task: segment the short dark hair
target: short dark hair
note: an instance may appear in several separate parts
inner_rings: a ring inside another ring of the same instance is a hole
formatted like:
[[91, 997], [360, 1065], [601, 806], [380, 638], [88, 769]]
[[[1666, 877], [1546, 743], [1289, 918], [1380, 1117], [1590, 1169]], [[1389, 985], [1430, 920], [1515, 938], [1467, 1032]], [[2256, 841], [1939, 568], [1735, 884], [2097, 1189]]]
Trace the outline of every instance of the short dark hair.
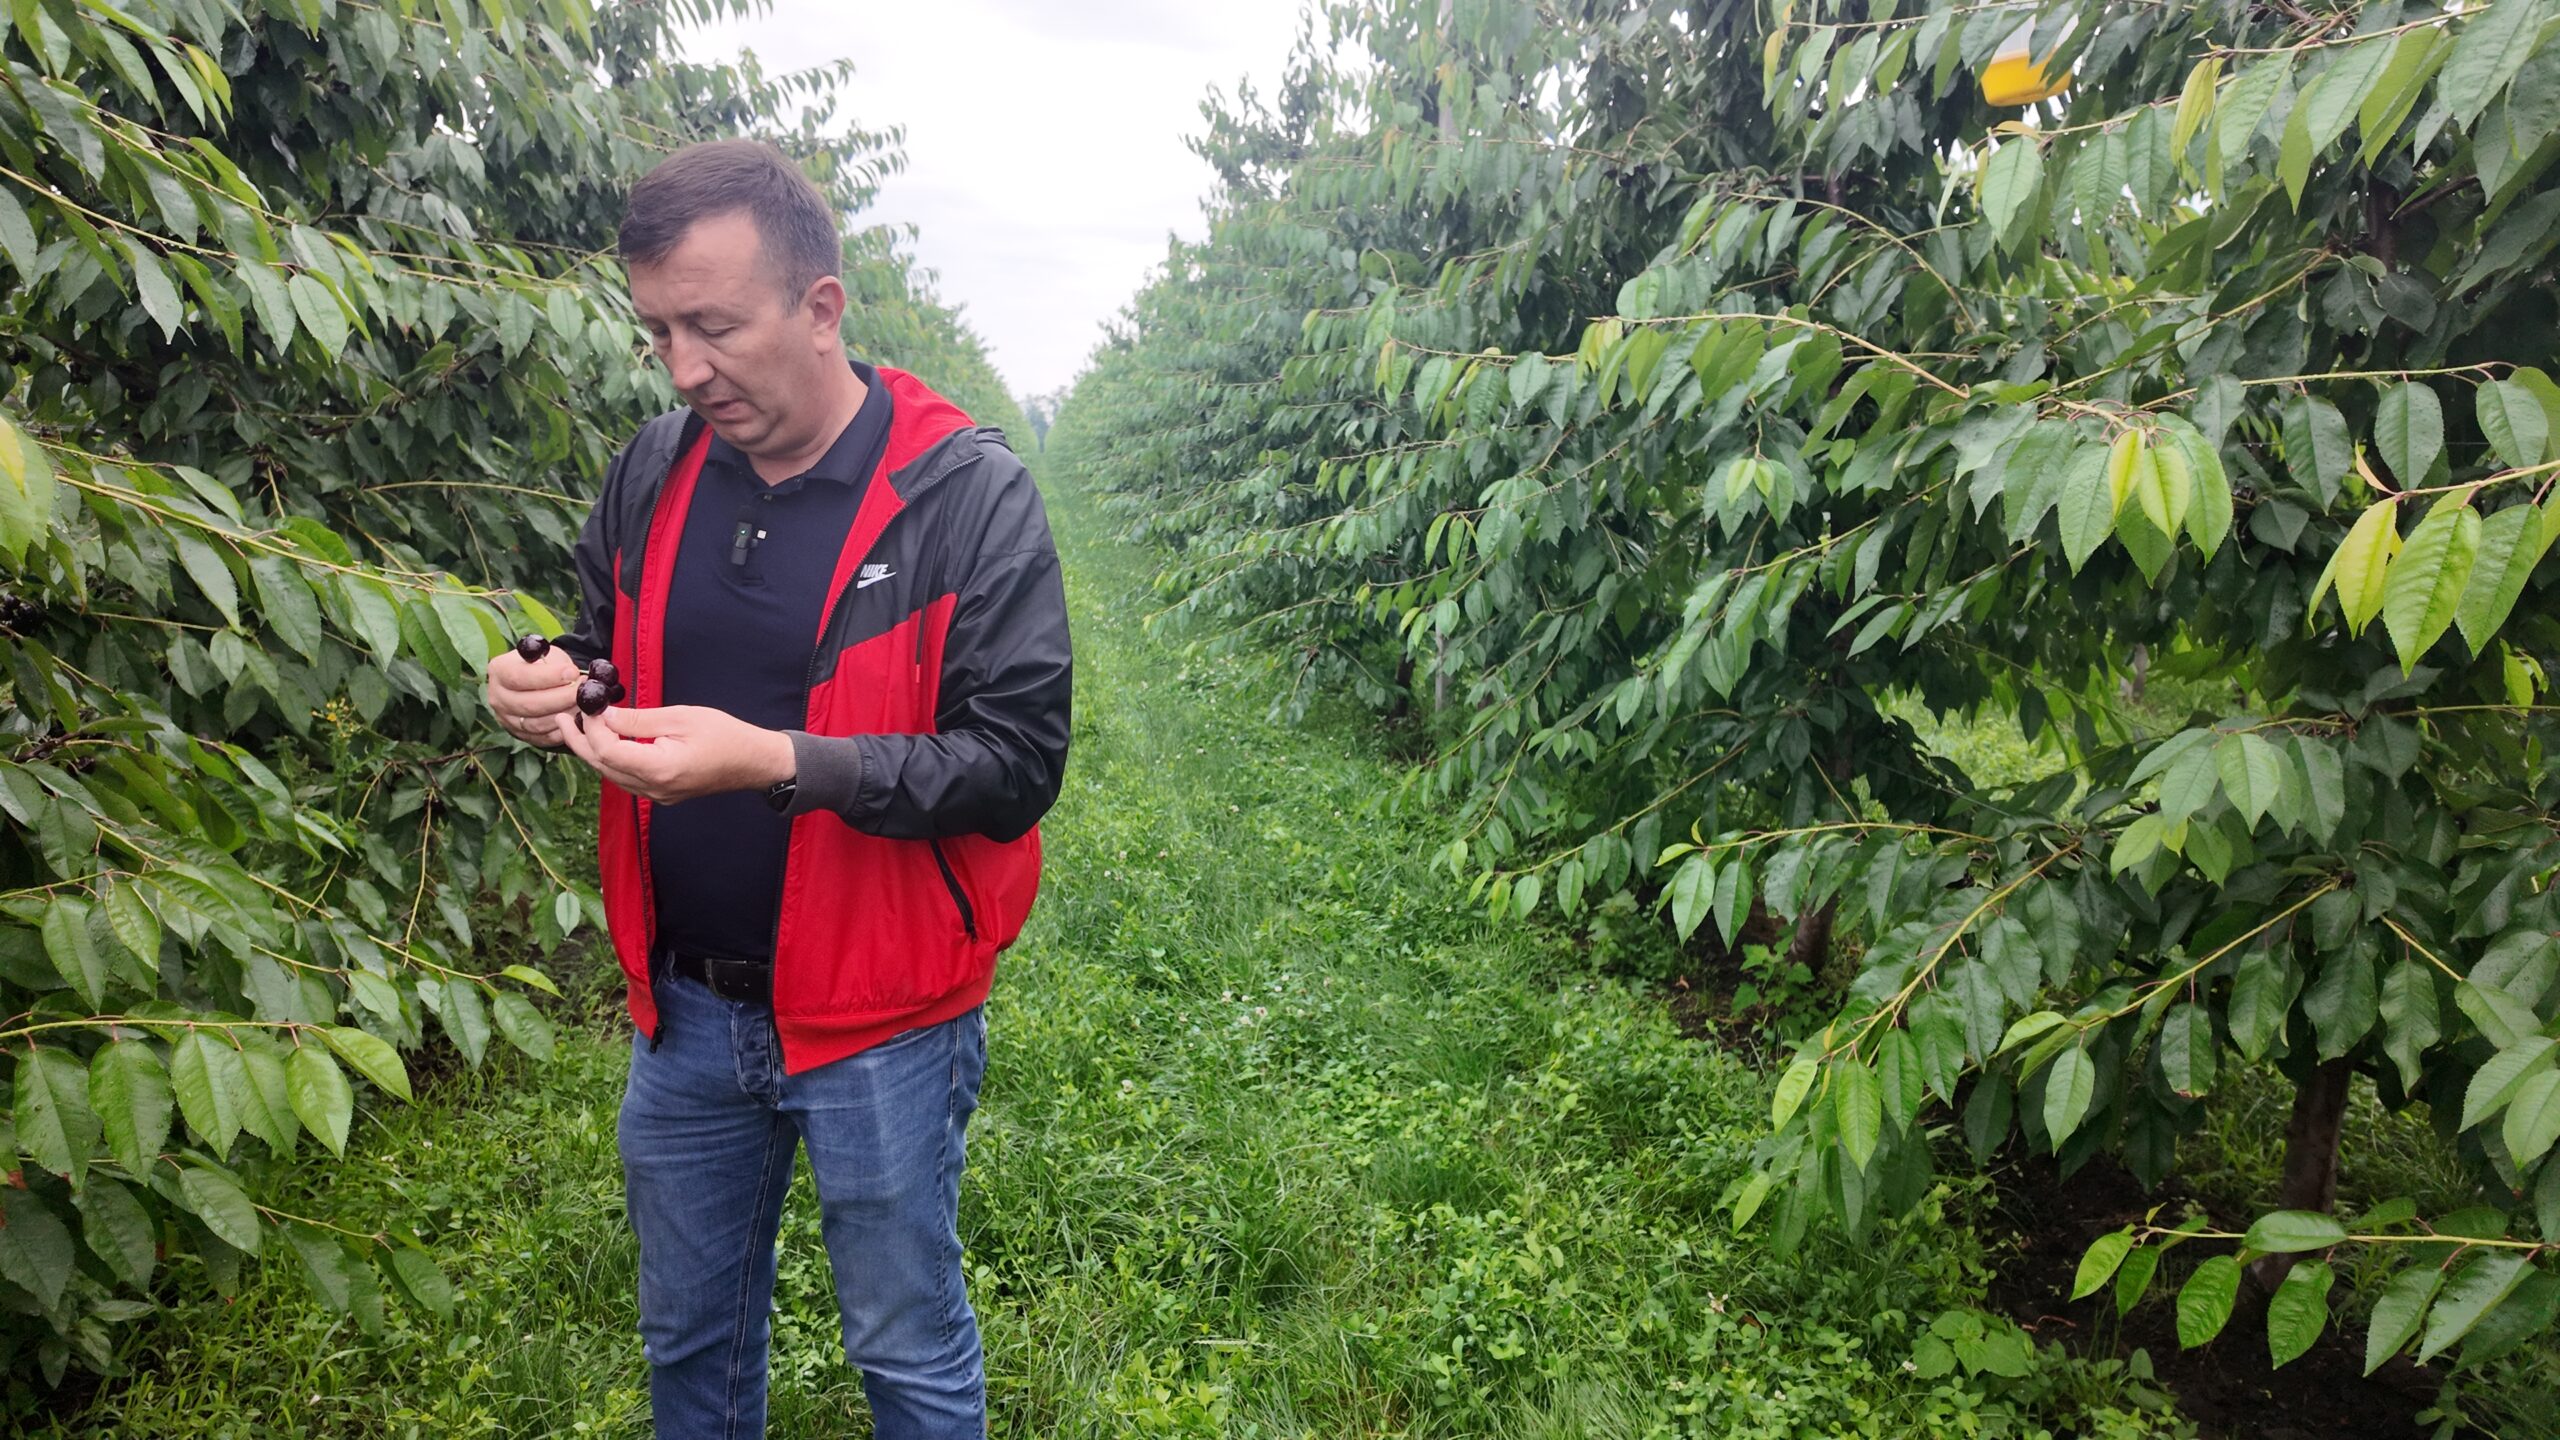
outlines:
[[818, 187], [781, 150], [766, 142], [740, 139], [699, 143], [682, 149], [658, 164], [632, 187], [616, 245], [625, 264], [655, 264], [672, 252], [695, 222], [736, 213], [748, 214], [760, 237], [767, 262], [790, 297], [797, 300], [819, 277], [840, 275], [841, 240], [834, 212]]

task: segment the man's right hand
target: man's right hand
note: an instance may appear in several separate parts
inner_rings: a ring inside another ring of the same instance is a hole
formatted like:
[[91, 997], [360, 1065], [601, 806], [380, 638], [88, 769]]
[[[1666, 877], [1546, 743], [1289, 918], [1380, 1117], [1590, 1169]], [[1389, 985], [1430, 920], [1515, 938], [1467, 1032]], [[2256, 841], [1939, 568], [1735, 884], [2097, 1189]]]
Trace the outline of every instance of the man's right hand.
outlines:
[[575, 712], [575, 694], [582, 672], [567, 654], [554, 646], [537, 662], [527, 662], [511, 649], [497, 654], [487, 664], [485, 694], [492, 713], [511, 735], [528, 744], [557, 748], [566, 744], [562, 729], [567, 717]]

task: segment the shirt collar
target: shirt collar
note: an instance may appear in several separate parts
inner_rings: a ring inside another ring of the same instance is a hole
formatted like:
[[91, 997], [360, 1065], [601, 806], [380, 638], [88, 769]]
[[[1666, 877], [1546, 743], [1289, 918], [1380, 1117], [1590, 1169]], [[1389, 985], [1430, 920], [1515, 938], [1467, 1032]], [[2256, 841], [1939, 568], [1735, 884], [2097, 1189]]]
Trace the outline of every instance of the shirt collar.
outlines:
[[[808, 481], [826, 480], [857, 487], [868, 479], [872, 452], [879, 448], [871, 441], [887, 423], [891, 402], [876, 370], [857, 359], [848, 362], [866, 387], [866, 395], [857, 413], [818, 461], [801, 474], [779, 484], [795, 490]], [[749, 457], [714, 434], [705, 460], [752, 477], [756, 475]]]

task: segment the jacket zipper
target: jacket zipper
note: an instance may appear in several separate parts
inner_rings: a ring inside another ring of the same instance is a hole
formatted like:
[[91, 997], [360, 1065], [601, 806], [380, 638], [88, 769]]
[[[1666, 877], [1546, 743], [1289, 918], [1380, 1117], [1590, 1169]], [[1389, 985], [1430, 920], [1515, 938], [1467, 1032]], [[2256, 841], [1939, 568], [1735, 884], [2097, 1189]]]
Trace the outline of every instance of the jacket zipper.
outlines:
[[937, 837], [927, 841], [941, 876], [956, 906], [967, 937], [974, 943], [977, 938], [973, 909], [948, 860]]

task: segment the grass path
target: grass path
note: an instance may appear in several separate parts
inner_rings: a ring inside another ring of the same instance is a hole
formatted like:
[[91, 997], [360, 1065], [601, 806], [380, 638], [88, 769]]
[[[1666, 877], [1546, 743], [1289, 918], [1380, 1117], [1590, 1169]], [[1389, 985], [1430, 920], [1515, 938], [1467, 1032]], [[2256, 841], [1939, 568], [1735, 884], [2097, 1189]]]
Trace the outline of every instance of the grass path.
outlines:
[[[1612, 1437], [2152, 1433], [2121, 1404], [2121, 1377], [2054, 1356], [2023, 1381], [1919, 1380], [1904, 1364], [1928, 1320], [1979, 1296], [1980, 1263], [1969, 1230], [1935, 1216], [1780, 1261], [1715, 1210], [1765, 1123], [1765, 1085], [1737, 1062], [1677, 1036], [1653, 1000], [1589, 976], [1552, 940], [1487, 930], [1423, 861], [1432, 819], [1397, 813], [1397, 778], [1351, 721], [1281, 727], [1240, 669], [1182, 657], [1142, 635], [1145, 558], [1109, 540], [1081, 500], [1056, 496], [1079, 658], [1079, 712], [1067, 790], [1048, 827], [1050, 878], [1029, 934], [1005, 959], [992, 1008], [992, 1061], [964, 1204], [973, 1286], [987, 1338], [999, 1436]], [[355, 1218], [417, 1216], [465, 1294], [453, 1325], [423, 1325], [399, 1308], [373, 1340], [317, 1308], [286, 1260], [261, 1266], [236, 1301], [181, 1294], [172, 1322], [136, 1343], [135, 1374], [52, 1435], [186, 1437], [644, 1436], [647, 1424], [612, 1132], [625, 1036], [605, 1021], [568, 1034], [552, 1066], [499, 1065], [368, 1117], [362, 1159], [296, 1202]], [[856, 1383], [837, 1352], [828, 1277], [805, 1184], [787, 1219], [775, 1360], [777, 1437], [866, 1435]]]

